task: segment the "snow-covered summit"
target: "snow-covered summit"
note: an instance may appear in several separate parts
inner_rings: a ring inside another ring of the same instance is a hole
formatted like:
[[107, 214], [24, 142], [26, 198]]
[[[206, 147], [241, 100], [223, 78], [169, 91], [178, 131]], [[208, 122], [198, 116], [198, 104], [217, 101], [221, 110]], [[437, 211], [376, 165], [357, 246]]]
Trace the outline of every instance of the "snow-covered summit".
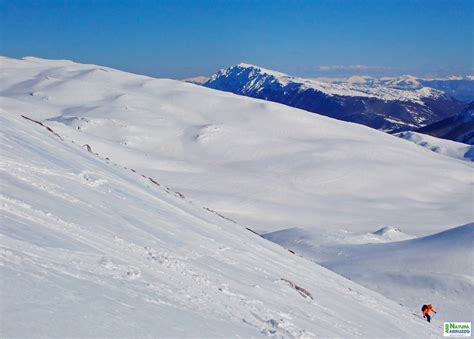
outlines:
[[384, 84], [391, 87], [402, 89], [413, 89], [415, 90], [420, 88], [423, 87], [422, 83], [420, 82], [418, 78], [410, 75], [406, 75], [396, 78], [389, 78]]
[[282, 72], [280, 72], [261, 67], [261, 66], [254, 65], [246, 63], [240, 63], [232, 67], [223, 70], [225, 73], [225, 70], [232, 71], [233, 68], [239, 68], [243, 70], [250, 70], [250, 71], [264, 75], [265, 74], [271, 75], [277, 77], [289, 77], [288, 75]]
[[372, 233], [373, 234], [378, 236], [382, 239], [383, 239], [387, 241], [398, 241], [405, 240], [413, 238], [414, 237], [404, 233], [400, 228], [396, 227], [385, 226]]

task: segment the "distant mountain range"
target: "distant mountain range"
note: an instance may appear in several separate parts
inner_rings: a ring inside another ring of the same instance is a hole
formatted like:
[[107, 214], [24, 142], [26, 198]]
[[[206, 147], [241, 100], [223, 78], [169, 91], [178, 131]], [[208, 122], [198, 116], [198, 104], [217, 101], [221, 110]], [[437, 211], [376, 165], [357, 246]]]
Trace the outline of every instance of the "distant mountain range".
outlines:
[[442, 78], [419, 78], [408, 75], [397, 77], [384, 77], [378, 78], [367, 76], [354, 76], [346, 78], [331, 78], [326, 77], [312, 78], [315, 80], [338, 84], [355, 84], [371, 86], [376, 85], [399, 89], [412, 90], [420, 89], [424, 87], [428, 87], [442, 91], [446, 94], [462, 102], [469, 102], [474, 101], [474, 76], [453, 76]]
[[[202, 78], [189, 80], [190, 82], [201, 83], [203, 86], [247, 96], [276, 102], [324, 115], [341, 120], [362, 124], [374, 128], [389, 132], [393, 132], [417, 129], [460, 113], [466, 108], [467, 104], [455, 98], [446, 92], [433, 87], [449, 89], [454, 92], [456, 87], [468, 87], [474, 83], [471, 78], [463, 78], [423, 80], [408, 76], [399, 78], [389, 78], [353, 77], [346, 79], [307, 79], [294, 77], [278, 72], [252, 65], [242, 63], [219, 71], [204, 82]], [[470, 90], [465, 90], [461, 97], [467, 97]], [[434, 84], [427, 88], [426, 83]], [[459, 85], [460, 80], [463, 85]]]

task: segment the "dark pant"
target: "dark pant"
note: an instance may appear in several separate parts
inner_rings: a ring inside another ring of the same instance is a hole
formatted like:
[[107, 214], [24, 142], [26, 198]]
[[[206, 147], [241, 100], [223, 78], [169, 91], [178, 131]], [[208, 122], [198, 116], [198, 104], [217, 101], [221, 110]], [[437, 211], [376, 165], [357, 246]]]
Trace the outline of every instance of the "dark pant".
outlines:
[[430, 322], [431, 320], [431, 316], [428, 314], [426, 314], [427, 321]]

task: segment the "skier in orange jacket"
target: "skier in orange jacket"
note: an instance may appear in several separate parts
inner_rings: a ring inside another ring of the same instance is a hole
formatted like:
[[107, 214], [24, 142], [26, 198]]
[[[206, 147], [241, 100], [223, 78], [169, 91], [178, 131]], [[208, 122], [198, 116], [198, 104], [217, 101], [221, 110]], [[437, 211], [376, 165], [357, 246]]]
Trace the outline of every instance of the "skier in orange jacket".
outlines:
[[437, 313], [433, 306], [430, 304], [426, 305], [424, 305], [422, 306], [422, 310], [423, 318], [426, 318], [429, 323], [431, 321], [431, 317], [429, 313], [432, 312], [436, 314]]

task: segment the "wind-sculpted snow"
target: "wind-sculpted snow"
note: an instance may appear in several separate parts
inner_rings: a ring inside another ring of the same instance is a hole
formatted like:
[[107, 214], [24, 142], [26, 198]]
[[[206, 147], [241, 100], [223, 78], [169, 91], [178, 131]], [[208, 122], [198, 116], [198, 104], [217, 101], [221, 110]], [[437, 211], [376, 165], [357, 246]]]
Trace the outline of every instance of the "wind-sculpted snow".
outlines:
[[350, 82], [326, 82], [313, 79], [299, 78], [247, 64], [240, 64], [220, 70], [202, 85], [207, 87], [281, 103], [346, 121], [355, 122], [386, 131], [406, 130], [426, 125], [460, 112], [466, 105], [447, 96], [443, 92], [430, 87], [404, 88], [392, 84], [377, 82], [358, 81]]
[[41, 125], [2, 110], [0, 115], [1, 161], [1, 220], [0, 275], [1, 283], [0, 332], [2, 337], [219, 337], [239, 336], [246, 337], [266, 336], [277, 337], [386, 337], [427, 337], [441, 333], [440, 327], [427, 325], [405, 308], [332, 272], [291, 253], [238, 225], [178, 195], [135, 170], [123, 168], [121, 164], [98, 157], [81, 146], [59, 138]]

